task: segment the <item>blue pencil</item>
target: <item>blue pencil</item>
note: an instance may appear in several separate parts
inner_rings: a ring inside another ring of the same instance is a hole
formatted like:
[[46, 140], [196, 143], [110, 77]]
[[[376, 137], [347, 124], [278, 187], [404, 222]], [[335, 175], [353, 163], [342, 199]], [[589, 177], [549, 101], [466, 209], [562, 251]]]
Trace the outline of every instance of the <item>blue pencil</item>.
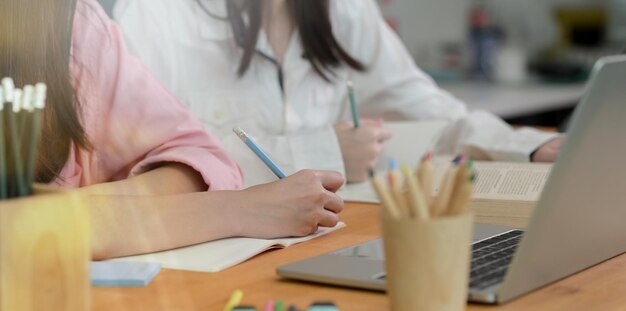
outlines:
[[351, 81], [347, 81], [346, 83], [348, 94], [348, 98], [349, 98], [352, 115], [353, 120], [355, 128], [359, 128], [360, 124], [359, 123], [359, 118], [356, 105], [356, 100], [354, 91], [353, 84]]
[[233, 128], [233, 132], [258, 156], [279, 179], [285, 178], [286, 176], [284, 172], [278, 167], [260, 147], [255, 143], [253, 139], [248, 136], [243, 129], [238, 126]]

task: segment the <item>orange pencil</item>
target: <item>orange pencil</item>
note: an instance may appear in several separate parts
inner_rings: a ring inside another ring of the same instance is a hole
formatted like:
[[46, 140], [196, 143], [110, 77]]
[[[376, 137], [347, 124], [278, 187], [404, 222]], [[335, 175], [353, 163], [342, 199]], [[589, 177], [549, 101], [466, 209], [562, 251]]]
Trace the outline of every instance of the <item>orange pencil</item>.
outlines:
[[405, 183], [409, 193], [409, 205], [411, 213], [411, 216], [420, 220], [426, 220], [430, 218], [427, 202], [421, 189], [419, 185], [419, 182], [408, 166], [403, 166], [402, 169], [405, 179]]
[[411, 209], [409, 205], [409, 202], [407, 198], [407, 192], [403, 186], [401, 172], [395, 169], [388, 172], [388, 178], [390, 183], [390, 187], [392, 195], [396, 203], [401, 211], [403, 215], [411, 216]]

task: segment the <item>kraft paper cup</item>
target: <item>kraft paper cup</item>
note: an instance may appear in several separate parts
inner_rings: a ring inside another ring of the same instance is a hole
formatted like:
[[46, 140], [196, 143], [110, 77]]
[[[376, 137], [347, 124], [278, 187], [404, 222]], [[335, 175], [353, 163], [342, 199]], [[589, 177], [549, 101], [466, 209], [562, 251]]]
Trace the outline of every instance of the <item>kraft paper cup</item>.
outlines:
[[387, 290], [392, 309], [397, 311], [434, 310], [438, 311], [453, 310], [464, 310], [466, 305], [470, 263], [471, 241], [473, 225], [473, 216], [469, 213], [446, 217], [433, 218], [426, 221], [407, 219], [394, 219], [383, 212], [382, 217], [383, 236], [385, 251], [387, 278]]

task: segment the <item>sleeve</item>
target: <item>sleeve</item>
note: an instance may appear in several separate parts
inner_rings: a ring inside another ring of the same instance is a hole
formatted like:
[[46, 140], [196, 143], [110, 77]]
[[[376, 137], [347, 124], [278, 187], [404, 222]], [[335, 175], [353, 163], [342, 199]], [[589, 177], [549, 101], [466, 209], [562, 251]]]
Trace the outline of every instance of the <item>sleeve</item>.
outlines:
[[485, 111], [469, 112], [463, 103], [436, 85], [433, 80], [417, 67], [412, 58], [398, 37], [385, 22], [374, 0], [353, 1], [343, 0], [335, 4], [337, 15], [332, 22], [338, 26], [335, 32], [352, 56], [364, 63], [368, 69], [363, 73], [353, 71], [350, 76], [355, 85], [355, 90], [359, 95], [360, 113], [367, 117], [383, 117], [387, 120], [426, 120], [430, 119], [449, 120], [451, 125], [444, 132], [437, 151], [447, 153], [470, 152], [481, 155], [484, 159], [499, 160], [528, 161], [532, 152], [555, 136], [527, 128], [515, 130], [498, 117]]
[[[117, 26], [110, 21], [100, 7], [91, 0], [79, 1], [75, 24], [73, 55], [74, 61], [83, 69], [77, 71], [78, 93], [86, 105], [83, 120], [91, 130], [87, 133], [97, 155], [99, 171], [112, 181], [143, 173], [162, 162], [177, 162], [190, 166], [201, 174], [210, 190], [236, 189], [241, 187], [242, 177], [239, 167], [226, 153], [218, 141], [206, 132], [200, 122], [159, 83], [138, 60], [127, 52]], [[101, 103], [91, 108], [92, 102]]]

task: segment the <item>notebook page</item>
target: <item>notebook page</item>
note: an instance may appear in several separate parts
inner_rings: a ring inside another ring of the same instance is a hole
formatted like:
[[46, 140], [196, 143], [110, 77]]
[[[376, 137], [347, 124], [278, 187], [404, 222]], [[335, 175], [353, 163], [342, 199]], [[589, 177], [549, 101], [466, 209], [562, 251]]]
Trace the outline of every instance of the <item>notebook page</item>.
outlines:
[[[386, 122], [384, 126], [390, 130], [392, 134], [392, 138], [385, 143], [385, 148], [375, 168], [376, 171], [383, 171], [387, 168], [389, 160], [394, 159], [399, 164], [407, 164], [414, 168], [418, 164], [422, 156], [433, 148], [448, 122], [444, 121], [408, 121], [404, 122]], [[360, 183], [348, 184], [338, 191], [338, 194], [346, 201], [370, 203], [380, 203], [368, 180]]]
[[171, 250], [143, 255], [126, 257], [114, 259], [111, 261], [122, 262], [156, 262], [161, 264], [163, 268], [204, 272], [217, 272], [233, 266], [253, 257], [269, 249], [276, 248], [282, 248], [313, 239], [317, 237], [325, 235], [346, 226], [344, 223], [340, 222], [334, 228], [321, 228], [314, 234], [305, 237], [295, 238], [267, 239], [241, 238], [229, 238]]

